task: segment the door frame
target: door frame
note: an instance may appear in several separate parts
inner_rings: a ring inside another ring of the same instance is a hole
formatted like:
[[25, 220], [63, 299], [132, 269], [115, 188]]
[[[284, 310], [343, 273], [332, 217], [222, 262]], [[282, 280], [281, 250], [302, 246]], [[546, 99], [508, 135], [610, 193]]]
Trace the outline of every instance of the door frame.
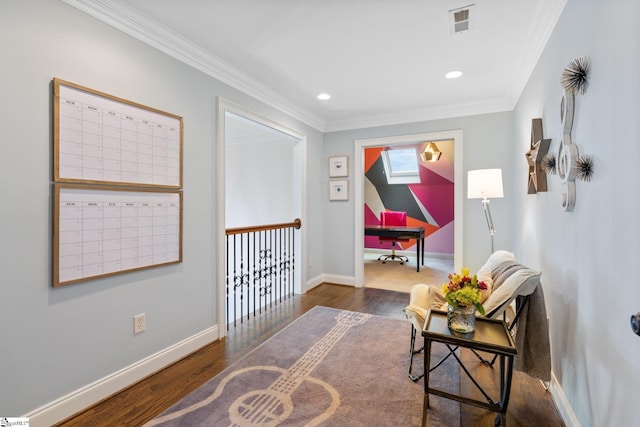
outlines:
[[307, 249], [307, 215], [306, 211], [307, 201], [306, 191], [307, 185], [307, 134], [292, 129], [231, 102], [222, 97], [217, 97], [217, 125], [216, 152], [217, 160], [216, 164], [217, 196], [213, 195], [217, 209], [216, 228], [216, 257], [217, 321], [220, 339], [226, 335], [226, 257], [226, 250], [225, 239], [226, 231], [225, 147], [226, 143], [225, 132], [225, 120], [227, 112], [234, 114], [276, 130], [299, 140], [294, 149], [294, 174], [298, 174], [298, 180], [294, 196], [294, 203], [297, 207], [302, 224], [299, 241], [300, 255], [296, 257], [294, 271], [297, 272], [294, 278], [294, 293], [298, 294], [302, 293], [303, 283], [306, 279], [307, 271], [306, 263], [302, 262], [306, 257]]
[[373, 138], [355, 140], [354, 159], [355, 168], [354, 175], [354, 222], [355, 226], [354, 235], [355, 260], [354, 271], [354, 287], [364, 287], [364, 282], [364, 152], [365, 148], [399, 145], [413, 144], [417, 142], [443, 140], [454, 140], [454, 271], [459, 271], [462, 264], [463, 238], [463, 166], [462, 162], [463, 144], [463, 130], [454, 130]]

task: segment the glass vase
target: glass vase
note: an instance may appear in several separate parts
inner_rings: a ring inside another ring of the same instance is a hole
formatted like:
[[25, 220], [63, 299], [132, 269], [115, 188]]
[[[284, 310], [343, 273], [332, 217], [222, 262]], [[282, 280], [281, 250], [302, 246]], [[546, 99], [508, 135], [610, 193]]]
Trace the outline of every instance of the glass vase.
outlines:
[[462, 333], [470, 333], [474, 331], [475, 327], [475, 308], [473, 305], [467, 306], [460, 306], [456, 307], [451, 305], [448, 307], [447, 320], [448, 326], [450, 330]]

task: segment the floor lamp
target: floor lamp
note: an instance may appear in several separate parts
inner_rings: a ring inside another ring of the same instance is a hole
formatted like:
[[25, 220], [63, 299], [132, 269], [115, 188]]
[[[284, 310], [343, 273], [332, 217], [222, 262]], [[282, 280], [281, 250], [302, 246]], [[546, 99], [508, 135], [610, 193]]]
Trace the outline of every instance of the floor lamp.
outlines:
[[501, 169], [482, 169], [476, 170], [468, 171], [468, 186], [467, 199], [482, 198], [483, 209], [489, 230], [491, 239], [491, 253], [494, 253], [494, 238], [495, 230], [492, 219], [490, 209], [490, 203], [489, 198], [502, 198], [503, 194], [502, 173]]

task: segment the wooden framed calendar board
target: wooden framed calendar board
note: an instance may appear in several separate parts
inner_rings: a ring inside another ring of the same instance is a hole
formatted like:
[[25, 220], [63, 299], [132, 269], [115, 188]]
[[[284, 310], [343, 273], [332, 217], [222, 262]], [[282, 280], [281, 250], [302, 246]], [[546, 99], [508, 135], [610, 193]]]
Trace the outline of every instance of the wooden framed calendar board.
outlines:
[[182, 221], [183, 199], [181, 191], [169, 189], [139, 189], [115, 186], [72, 184], [54, 184], [53, 263], [53, 287], [60, 286], [120, 273], [182, 262]]
[[182, 188], [182, 165], [183, 121], [181, 117], [59, 79], [53, 78], [54, 182], [79, 182], [149, 186], [169, 188]]

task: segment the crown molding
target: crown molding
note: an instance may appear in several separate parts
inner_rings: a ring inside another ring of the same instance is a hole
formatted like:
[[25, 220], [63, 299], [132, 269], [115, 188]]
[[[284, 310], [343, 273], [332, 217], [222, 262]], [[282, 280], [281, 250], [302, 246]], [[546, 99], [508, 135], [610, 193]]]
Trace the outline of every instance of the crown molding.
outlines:
[[521, 67], [514, 77], [509, 93], [505, 98], [491, 100], [487, 102], [465, 105], [440, 106], [436, 108], [411, 110], [349, 119], [328, 121], [308, 111], [285, 98], [241, 70], [234, 67], [187, 39], [155, 22], [136, 10], [117, 0], [62, 0], [66, 3], [192, 67], [289, 116], [321, 132], [330, 132], [401, 124], [508, 111], [514, 109], [566, 5], [567, 0], [556, 3], [551, 18], [542, 21], [540, 9], [534, 18], [544, 30], [535, 37], [530, 37], [522, 51]]
[[491, 102], [462, 105], [439, 106], [435, 108], [410, 110], [388, 114], [375, 115], [356, 119], [342, 120], [328, 122], [326, 127], [325, 132], [332, 132], [374, 127], [387, 126], [408, 123], [412, 123], [453, 118], [509, 111], [513, 110], [515, 104], [508, 100], [499, 100]]
[[541, 17], [542, 12], [542, 8], [547, 8], [549, 5], [543, 2], [538, 5], [538, 10], [533, 19], [536, 23], [535, 27], [542, 30], [531, 35], [527, 40], [521, 54], [520, 62], [521, 66], [516, 75], [512, 87], [512, 102], [514, 109], [544, 51], [545, 48], [566, 6], [567, 0], [557, 1], [550, 15], [545, 14], [545, 18]]
[[67, 4], [131, 36], [192, 67], [230, 86], [275, 109], [320, 131], [324, 131], [326, 124], [322, 119], [287, 100], [244, 72], [234, 67], [187, 39], [164, 27], [135, 10], [118, 1], [110, 0], [62, 0]]

